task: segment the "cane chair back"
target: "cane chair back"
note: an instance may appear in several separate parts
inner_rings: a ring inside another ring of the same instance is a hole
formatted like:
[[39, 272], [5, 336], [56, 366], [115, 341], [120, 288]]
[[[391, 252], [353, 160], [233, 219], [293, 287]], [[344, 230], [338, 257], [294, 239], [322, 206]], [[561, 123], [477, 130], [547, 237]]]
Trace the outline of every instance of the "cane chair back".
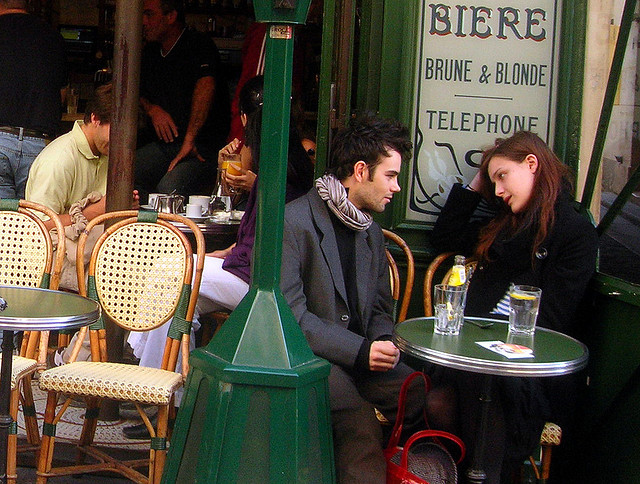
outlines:
[[57, 289], [61, 270], [64, 259], [64, 237], [58, 237], [54, 261], [54, 245], [50, 235], [41, 218], [45, 216], [53, 220], [59, 233], [64, 233], [57, 214], [47, 207], [36, 203], [23, 200], [7, 199], [0, 199], [0, 235], [2, 239], [0, 246], [0, 285], [23, 286]]
[[[153, 329], [165, 323], [171, 316], [176, 308], [183, 286], [187, 267], [185, 261], [190, 259], [179, 231], [175, 232], [175, 228], [158, 224], [138, 223], [128, 223], [107, 234], [104, 238], [98, 241], [95, 254], [90, 263], [89, 274], [92, 279], [90, 283], [98, 292], [97, 296], [105, 313], [124, 329], [131, 331], [145, 331]], [[154, 247], [162, 249], [154, 251]]]
[[393, 318], [395, 323], [405, 321], [407, 315], [412, 293], [415, 275], [415, 265], [412, 251], [403, 239], [393, 232], [386, 229], [382, 229], [384, 235], [388, 242], [394, 244], [401, 249], [405, 257], [407, 277], [404, 285], [404, 289], [401, 288], [401, 280], [398, 266], [387, 245], [385, 249], [386, 256], [389, 263], [390, 271], [390, 275], [393, 303]]
[[[92, 251], [86, 284], [83, 263], [77, 263], [79, 289], [81, 294], [100, 302], [105, 316], [127, 331], [149, 331], [157, 329], [171, 319], [160, 369], [107, 361], [106, 328], [102, 319], [89, 327], [92, 361], [86, 362], [75, 361], [88, 328], [82, 328], [72, 351], [69, 364], [42, 372], [39, 386], [49, 393], [45, 421], [48, 431], [44, 433], [38, 468], [39, 482], [46, 482], [48, 477], [111, 469], [139, 483], [159, 483], [166, 455], [169, 415], [174, 413], [174, 394], [182, 385], [188, 371], [188, 350], [191, 325], [198, 293], [204, 260], [204, 237], [193, 221], [177, 215], [131, 210], [104, 214], [92, 220], [78, 241], [78, 253], [81, 258], [88, 234], [95, 226], [115, 221], [98, 239]], [[139, 459], [130, 462], [118, 460], [92, 445], [99, 402], [104, 398], [133, 402], [138, 409], [151, 435], [148, 477], [133, 468], [141, 466]], [[60, 420], [70, 401], [64, 404], [56, 415], [56, 404], [59, 393], [81, 396], [87, 403], [87, 411], [78, 450], [97, 459], [99, 463], [51, 469], [56, 422]], [[189, 227], [195, 236], [197, 246], [195, 264], [190, 242], [172, 222], [178, 222]], [[158, 423], [155, 429], [142, 410], [141, 404], [158, 406]], [[180, 351], [182, 355], [182, 373], [175, 372]]]
[[[65, 254], [65, 237], [59, 237], [54, 243], [41, 218], [48, 217], [53, 221], [58, 233], [64, 233], [62, 225], [56, 213], [47, 207], [33, 202], [13, 199], [0, 199], [0, 280], [0, 285], [33, 287], [57, 289]], [[16, 476], [17, 430], [16, 425], [20, 399], [22, 404], [28, 444], [20, 450], [37, 450], [40, 440], [31, 387], [31, 376], [39, 368], [45, 368], [48, 333], [33, 332], [24, 332], [19, 356], [13, 356], [11, 382], [10, 413], [13, 423], [10, 429], [7, 458], [7, 482], [15, 482]]]

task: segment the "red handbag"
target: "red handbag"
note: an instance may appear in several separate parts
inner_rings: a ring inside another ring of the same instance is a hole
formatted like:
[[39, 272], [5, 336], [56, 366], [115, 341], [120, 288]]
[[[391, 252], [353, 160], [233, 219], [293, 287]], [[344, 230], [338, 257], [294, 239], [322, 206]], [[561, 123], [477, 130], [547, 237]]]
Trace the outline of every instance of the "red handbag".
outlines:
[[458, 463], [465, 457], [465, 446], [461, 439], [449, 432], [433, 430], [425, 430], [414, 433], [406, 442], [403, 448], [398, 445], [402, 431], [405, 411], [406, 395], [410, 384], [415, 378], [422, 377], [425, 384], [425, 394], [430, 389], [430, 380], [423, 372], [414, 372], [406, 379], [401, 388], [395, 425], [384, 453], [387, 463], [387, 484], [457, 484], [457, 470], [456, 463], [447, 449], [439, 442], [438, 438], [445, 438], [457, 444], [460, 450], [460, 455]]

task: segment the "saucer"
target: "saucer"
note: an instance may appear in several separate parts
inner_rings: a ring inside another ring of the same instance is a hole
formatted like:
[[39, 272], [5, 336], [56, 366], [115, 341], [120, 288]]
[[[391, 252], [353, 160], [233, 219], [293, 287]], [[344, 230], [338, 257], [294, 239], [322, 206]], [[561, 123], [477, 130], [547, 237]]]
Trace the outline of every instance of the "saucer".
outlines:
[[183, 214], [183, 216], [184, 216], [189, 219], [196, 223], [201, 223], [208, 219], [208, 217], [207, 216], [193, 217], [188, 216]]
[[208, 220], [216, 224], [223, 225], [233, 225], [240, 224], [240, 220], [230, 220], [229, 214], [225, 214], [223, 215], [216, 215], [208, 217]]

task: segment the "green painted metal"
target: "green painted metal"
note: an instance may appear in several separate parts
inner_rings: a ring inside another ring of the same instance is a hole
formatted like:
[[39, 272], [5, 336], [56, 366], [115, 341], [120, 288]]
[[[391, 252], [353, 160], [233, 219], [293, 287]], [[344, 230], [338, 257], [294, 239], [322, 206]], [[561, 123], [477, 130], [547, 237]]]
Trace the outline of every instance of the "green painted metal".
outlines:
[[270, 1], [260, 1], [254, 2], [254, 8], [256, 21], [283, 24], [304, 24], [306, 20], [311, 2], [308, 0], [274, 0]]
[[[193, 351], [190, 360], [191, 367], [177, 421], [162, 482], [226, 483], [280, 483], [335, 482], [328, 385], [329, 363], [313, 354], [279, 288], [290, 109], [291, 77], [293, 53], [293, 27], [274, 23], [268, 28], [265, 70], [265, 88], [262, 120], [260, 175], [258, 185], [256, 234], [251, 289], [208, 345]], [[271, 17], [265, 17], [264, 11], [270, 0], [253, 0], [256, 10], [263, 9], [260, 18], [267, 21], [281, 18], [279, 10]], [[307, 13], [310, 0], [298, 1], [296, 8]]]
[[336, 7], [336, 0], [324, 0], [320, 72], [319, 81], [319, 94], [316, 139], [317, 143], [315, 172], [318, 177], [323, 174], [327, 164], [328, 146], [330, 136], [331, 124], [332, 70], [335, 39], [334, 39]]
[[567, 7], [562, 8], [560, 48], [557, 73], [558, 79], [555, 125], [554, 150], [564, 162], [569, 165], [577, 174], [579, 166], [579, 159], [584, 70], [586, 28], [587, 24], [587, 0], [572, 0], [570, 3], [566, 0], [562, 3]]
[[0, 199], [0, 211], [12, 211], [17, 212], [19, 207], [19, 200], [17, 199]]
[[[324, 4], [323, 31], [319, 92], [316, 162], [315, 171], [317, 176], [323, 174], [328, 162], [328, 156], [332, 130], [347, 123], [350, 118], [352, 111], [351, 101], [353, 61], [355, 45], [353, 41], [355, 34], [356, 0], [343, 1], [327, 0]], [[347, 18], [347, 25], [342, 24]]]
[[[416, 54], [419, 34], [419, 24], [417, 20], [420, 10], [419, 2], [407, 2], [401, 9], [391, 0], [384, 1], [382, 28], [382, 42], [380, 52], [379, 111], [382, 116], [398, 119], [412, 129], [413, 111], [415, 73], [418, 59]], [[383, 213], [376, 216], [376, 220], [384, 227], [395, 229], [405, 218], [408, 189], [395, 196], [393, 202]], [[406, 189], [409, 185], [410, 173], [408, 159], [402, 165], [399, 178], [401, 187]], [[424, 246], [424, 237], [420, 237], [417, 241], [416, 247]], [[374, 2], [380, 12], [382, 8], [379, 3]], [[373, 13], [374, 20], [379, 14]]]
[[590, 207], [598, 178], [598, 173], [600, 166], [613, 106], [619, 82], [626, 49], [632, 24], [634, 19], [634, 13], [637, 2], [636, 0], [626, 0], [622, 15], [621, 22], [607, 85], [595, 138], [584, 190], [581, 202], [582, 208], [586, 209]]
[[360, 27], [358, 51], [357, 80], [355, 104], [357, 111], [377, 112], [378, 108], [381, 70], [381, 53], [383, 38], [380, 34], [383, 30], [384, 20], [382, 9], [376, 7], [378, 2], [371, 0], [362, 0], [359, 10]]
[[380, 67], [379, 110], [381, 115], [398, 119], [408, 125], [412, 122], [415, 76], [415, 70], [418, 61], [416, 53], [418, 46], [420, 2], [407, 2], [399, 9], [397, 3], [392, 0], [385, 0], [384, 5], [373, 3], [383, 10], [383, 17], [382, 30], [383, 40], [380, 53], [381, 60]]
[[590, 348], [590, 359], [588, 369], [589, 383], [579, 417], [581, 434], [578, 447], [565, 455], [572, 455], [575, 462], [570, 461], [566, 464], [576, 471], [574, 483], [593, 484], [604, 482], [636, 482], [640, 473], [640, 441], [637, 430], [640, 426], [640, 414], [637, 409], [640, 398], [640, 352], [637, 347], [640, 336], [640, 287], [610, 276], [598, 274], [593, 279], [588, 297], [589, 305], [585, 312], [585, 342]]

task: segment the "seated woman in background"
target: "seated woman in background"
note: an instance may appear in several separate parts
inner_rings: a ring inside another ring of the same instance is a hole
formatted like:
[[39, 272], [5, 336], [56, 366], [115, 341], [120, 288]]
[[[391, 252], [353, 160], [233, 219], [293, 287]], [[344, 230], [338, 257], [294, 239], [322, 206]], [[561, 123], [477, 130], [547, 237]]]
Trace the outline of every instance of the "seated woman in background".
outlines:
[[[576, 313], [595, 269], [598, 241], [595, 229], [589, 221], [575, 210], [571, 195], [568, 169], [538, 136], [529, 132], [519, 132], [510, 138], [496, 141], [495, 145], [484, 152], [480, 169], [469, 186], [454, 185], [432, 232], [431, 243], [440, 251], [452, 251], [478, 257], [478, 264], [469, 284], [465, 314], [475, 316], [508, 315], [508, 291], [511, 284], [523, 284], [541, 287], [542, 293], [537, 325], [575, 336], [578, 331]], [[497, 388], [499, 393], [497, 418], [503, 423], [491, 426], [494, 436], [492, 444], [493, 467], [489, 482], [498, 482], [500, 471], [506, 483], [513, 466], [519, 466], [538, 441], [545, 421], [549, 419], [565, 427], [569, 424], [579, 384], [574, 376], [550, 379], [497, 378]], [[478, 378], [458, 371], [435, 377], [451, 384], [457, 391], [460, 429], [467, 445], [473, 445], [473, 424], [477, 418]], [[482, 197], [497, 206], [497, 215], [491, 220], [479, 220], [472, 217]]]
[[[245, 211], [240, 223], [235, 243], [223, 250], [218, 250], [206, 254], [197, 306], [196, 315], [221, 310], [233, 310], [248, 292], [250, 281], [252, 257], [256, 226], [258, 177], [252, 181]], [[243, 88], [240, 98], [242, 113], [251, 113], [246, 117], [246, 133], [245, 156], [249, 157], [251, 167], [257, 172], [260, 158], [260, 144], [262, 109], [262, 79], [256, 82], [248, 81]], [[302, 145], [293, 124], [290, 126], [286, 190], [285, 201], [290, 201], [304, 194], [311, 188], [313, 183], [314, 167]], [[128, 340], [136, 357], [140, 359], [139, 366], [160, 367], [165, 340], [170, 324], [166, 323], [160, 327], [147, 333], [130, 333]], [[123, 429], [126, 437], [133, 438], [148, 438], [145, 425], [141, 424]], [[239, 145], [235, 139], [219, 152], [235, 152]], [[199, 325], [194, 315], [194, 329], [198, 329]], [[191, 346], [193, 350], [195, 338], [191, 337]]]

